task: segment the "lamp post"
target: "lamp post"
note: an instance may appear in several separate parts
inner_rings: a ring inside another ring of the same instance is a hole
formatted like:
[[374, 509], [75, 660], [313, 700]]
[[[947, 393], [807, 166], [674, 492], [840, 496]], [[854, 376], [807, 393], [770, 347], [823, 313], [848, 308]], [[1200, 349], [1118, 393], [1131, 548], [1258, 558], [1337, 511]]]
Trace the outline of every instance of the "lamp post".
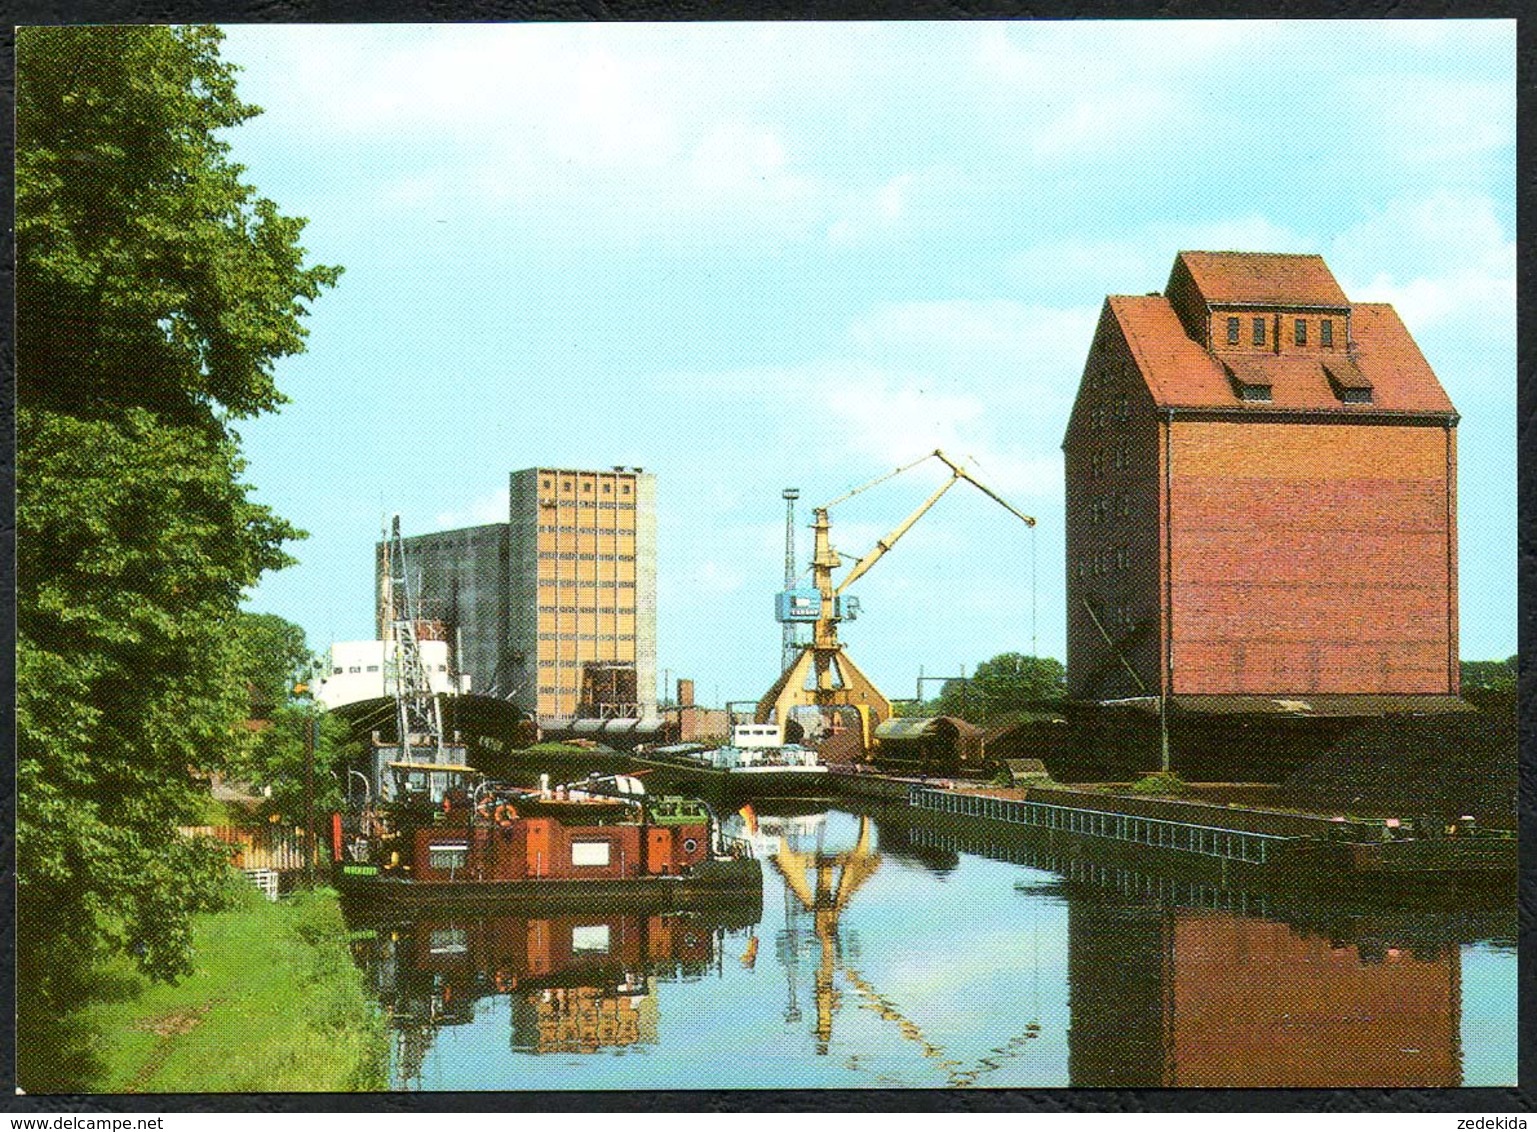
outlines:
[[315, 837], [314, 832], [314, 767], [319, 718], [315, 711], [307, 683], [296, 683], [293, 690], [295, 695], [309, 700], [309, 708], [304, 725], [304, 749], [305, 759], [304, 782], [304, 828], [303, 845], [305, 856], [305, 885], [309, 890], [314, 888]]

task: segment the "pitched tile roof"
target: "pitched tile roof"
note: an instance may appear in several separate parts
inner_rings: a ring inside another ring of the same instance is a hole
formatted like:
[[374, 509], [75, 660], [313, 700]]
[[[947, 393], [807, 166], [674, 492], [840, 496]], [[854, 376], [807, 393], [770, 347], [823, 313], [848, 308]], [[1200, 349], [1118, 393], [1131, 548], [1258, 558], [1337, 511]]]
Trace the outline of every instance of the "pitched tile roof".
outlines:
[[1178, 258], [1190, 275], [1199, 293], [1209, 304], [1248, 303], [1281, 306], [1348, 306], [1349, 302], [1321, 256], [1275, 253], [1181, 251]]
[[1272, 392], [1270, 401], [1242, 400], [1222, 363], [1189, 336], [1168, 299], [1161, 295], [1108, 297], [1103, 318], [1114, 319], [1158, 407], [1230, 409], [1260, 413], [1279, 410], [1326, 411], [1349, 414], [1392, 412], [1450, 414], [1456, 410], [1393, 308], [1385, 303], [1351, 305], [1352, 359], [1360, 378], [1371, 385], [1371, 402], [1342, 403], [1324, 366], [1331, 358], [1312, 354], [1243, 354], [1246, 381], [1268, 376]]

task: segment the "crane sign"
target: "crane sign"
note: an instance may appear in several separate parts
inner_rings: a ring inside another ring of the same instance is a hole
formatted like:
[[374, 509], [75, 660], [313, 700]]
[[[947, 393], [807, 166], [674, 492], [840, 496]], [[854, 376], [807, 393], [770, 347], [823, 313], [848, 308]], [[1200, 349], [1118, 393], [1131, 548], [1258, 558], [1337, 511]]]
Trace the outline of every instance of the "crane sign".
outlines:
[[[892, 714], [890, 703], [847, 655], [839, 641], [837, 627], [840, 620], [851, 619], [858, 613], [857, 601], [844, 592], [861, 577], [959, 480], [967, 481], [1033, 528], [1037, 520], [1018, 510], [939, 449], [875, 479], [814, 510], [814, 551], [811, 564], [813, 589], [788, 589], [777, 596], [778, 620], [814, 622], [813, 639], [787, 667], [771, 690], [758, 702], [756, 721], [787, 723], [791, 709], [803, 706], [826, 708], [853, 707], [860, 716], [864, 750], [870, 749], [875, 728]], [[875, 547], [855, 563], [835, 588], [831, 575], [843, 558], [831, 545], [829, 514], [832, 507], [933, 457], [950, 468], [951, 477], [897, 527], [877, 542]]]

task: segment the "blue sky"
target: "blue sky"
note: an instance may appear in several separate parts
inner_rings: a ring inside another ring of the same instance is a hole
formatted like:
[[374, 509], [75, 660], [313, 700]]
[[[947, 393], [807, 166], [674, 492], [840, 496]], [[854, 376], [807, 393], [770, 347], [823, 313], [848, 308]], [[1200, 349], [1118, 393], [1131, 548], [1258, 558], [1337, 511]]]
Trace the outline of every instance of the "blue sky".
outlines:
[[[802, 511], [936, 447], [973, 459], [977, 475], [1037, 519], [1034, 631], [1042, 654], [1064, 655], [1062, 433], [1104, 295], [1161, 290], [1181, 248], [1320, 252], [1352, 299], [1394, 302], [1459, 409], [1462, 655], [1500, 658], [1515, 652], [1515, 25], [1513, 21], [1211, 22], [229, 27], [224, 54], [242, 67], [241, 94], [267, 112], [230, 135], [250, 180], [288, 213], [308, 217], [311, 258], [347, 268], [339, 286], [313, 305], [309, 353], [280, 363], [279, 383], [294, 403], [241, 429], [257, 497], [310, 532], [297, 566], [264, 580], [249, 605], [299, 621], [314, 644], [372, 635], [372, 549], [383, 513], [399, 512], [408, 534], [495, 520], [504, 514], [508, 471], [535, 465], [641, 465], [658, 474], [659, 670], [696, 677], [704, 700], [757, 698], [777, 676], [779, 634], [770, 603], [783, 574], [783, 486], [800, 487]], [[1031, 534], [995, 503], [959, 485], [856, 588], [866, 612], [842, 633], [853, 657], [890, 696], [911, 695], [917, 672], [947, 673], [1032, 642]], [[834, 543], [862, 555], [943, 478], [937, 463], [889, 482], [834, 511]]]

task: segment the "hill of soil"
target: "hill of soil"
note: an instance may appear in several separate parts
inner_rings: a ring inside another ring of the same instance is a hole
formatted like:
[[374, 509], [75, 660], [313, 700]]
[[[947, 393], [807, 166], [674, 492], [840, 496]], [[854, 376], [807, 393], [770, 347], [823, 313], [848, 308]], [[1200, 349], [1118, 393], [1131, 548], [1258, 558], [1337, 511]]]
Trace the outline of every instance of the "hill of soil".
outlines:
[[1449, 815], [1473, 814], [1488, 828], [1512, 828], [1516, 826], [1519, 746], [1517, 710], [1515, 695], [1478, 696], [1476, 713], [1428, 717], [1387, 717], [1365, 722], [1339, 738], [1324, 753], [1293, 772], [1278, 786], [1275, 798], [1279, 805], [1343, 811], [1366, 816]]

